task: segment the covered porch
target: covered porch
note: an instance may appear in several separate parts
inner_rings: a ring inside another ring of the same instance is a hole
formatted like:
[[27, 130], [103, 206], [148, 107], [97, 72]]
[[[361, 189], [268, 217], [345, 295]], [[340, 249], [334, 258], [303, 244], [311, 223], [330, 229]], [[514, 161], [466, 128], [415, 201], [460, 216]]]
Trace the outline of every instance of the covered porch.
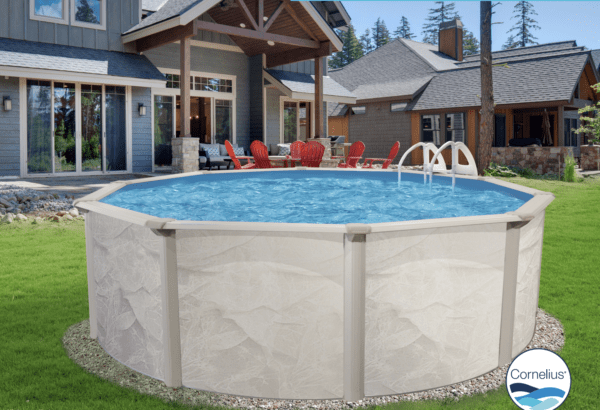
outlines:
[[172, 139], [172, 172], [189, 172], [198, 170], [198, 152], [199, 138], [192, 136], [192, 98], [189, 91], [194, 89], [194, 77], [191, 72], [190, 62], [194, 56], [190, 40], [201, 32], [208, 32], [227, 36], [248, 56], [249, 118], [248, 135], [238, 135], [236, 141], [247, 148], [253, 140], [265, 141], [266, 121], [266, 70], [307, 60], [314, 62], [314, 83], [310, 91], [314, 122], [311, 127], [310, 138], [319, 139], [326, 136], [326, 108], [324, 104], [324, 73], [327, 56], [341, 49], [341, 42], [326, 19], [310, 3], [273, 0], [238, 0], [234, 3], [206, 0], [189, 8], [166, 5], [123, 35], [123, 42], [134, 45], [137, 51], [143, 53], [173, 43], [178, 43], [179, 53], [179, 67], [178, 74], [180, 94], [178, 98], [178, 136]]

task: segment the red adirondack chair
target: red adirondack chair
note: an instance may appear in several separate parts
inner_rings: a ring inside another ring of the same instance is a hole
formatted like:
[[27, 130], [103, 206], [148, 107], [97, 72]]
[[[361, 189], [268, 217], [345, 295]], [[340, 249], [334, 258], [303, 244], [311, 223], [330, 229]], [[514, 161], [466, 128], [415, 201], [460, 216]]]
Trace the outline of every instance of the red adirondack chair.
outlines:
[[389, 154], [387, 159], [383, 158], [366, 158], [362, 167], [363, 168], [373, 168], [373, 161], [383, 161], [382, 169], [387, 169], [389, 165], [390, 165], [397, 155], [399, 151], [400, 147], [400, 142], [396, 141], [392, 147]]
[[344, 163], [337, 164], [339, 168], [356, 168], [358, 162], [362, 156], [365, 149], [365, 145], [361, 141], [357, 141], [350, 146], [349, 152], [346, 158]]
[[[248, 157], [244, 156], [237, 157], [234, 151], [232, 144], [227, 140], [225, 140], [225, 144], [228, 154], [232, 160], [234, 164], [234, 169], [249, 169], [256, 168], [256, 164], [251, 163], [252, 157]], [[248, 163], [242, 166], [239, 160], [244, 159], [248, 161]]]
[[290, 146], [290, 157], [293, 161], [297, 160], [295, 161], [301, 160], [301, 157], [303, 149], [305, 145], [306, 144], [302, 141], [294, 141]]
[[325, 149], [324, 145], [316, 141], [308, 141], [304, 146], [301, 156], [301, 165], [308, 167], [319, 167], [324, 153]]
[[279, 168], [279, 166], [273, 166], [269, 159], [267, 146], [259, 140], [254, 140], [251, 144], [250, 148], [257, 168]]

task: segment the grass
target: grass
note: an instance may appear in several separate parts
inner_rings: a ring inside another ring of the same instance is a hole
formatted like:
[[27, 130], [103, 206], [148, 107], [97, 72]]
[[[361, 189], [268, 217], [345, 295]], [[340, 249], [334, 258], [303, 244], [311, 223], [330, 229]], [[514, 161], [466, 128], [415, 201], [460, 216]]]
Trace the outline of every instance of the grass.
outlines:
[[[67, 223], [46, 223], [37, 225], [26, 222], [0, 226], [0, 409], [180, 409], [188, 407], [174, 403], [169, 403], [119, 387], [87, 373], [69, 360], [61, 344], [61, 338], [68, 327], [88, 317], [84, 230], [81, 220]], [[600, 264], [600, 179], [588, 179], [578, 183], [568, 183], [560, 181], [511, 178], [507, 181], [554, 193], [557, 199], [547, 208], [545, 228], [540, 297], [540, 307], [560, 319], [565, 328], [566, 343], [561, 355], [569, 366], [572, 376], [572, 391], [561, 409], [596, 409], [600, 398], [600, 281], [597, 268]], [[483, 409], [500, 410], [516, 408], [503, 388], [486, 394], [463, 398], [459, 401], [433, 401], [384, 405], [385, 410], [406, 409]]]

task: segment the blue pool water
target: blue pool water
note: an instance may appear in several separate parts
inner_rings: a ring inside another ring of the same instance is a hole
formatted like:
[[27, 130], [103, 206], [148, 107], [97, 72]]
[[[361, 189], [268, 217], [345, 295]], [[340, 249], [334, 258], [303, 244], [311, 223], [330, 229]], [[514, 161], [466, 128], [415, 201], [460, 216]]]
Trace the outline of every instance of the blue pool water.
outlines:
[[397, 173], [389, 172], [284, 171], [279, 172], [212, 174], [170, 179], [129, 185], [105, 198], [100, 202], [155, 216], [182, 220], [309, 223], [334, 224], [359, 223], [374, 223], [481, 215], [499, 214], [515, 210], [533, 196], [482, 181], [458, 179], [453, 192], [451, 185], [451, 178], [434, 176], [432, 186], [424, 185], [422, 175], [404, 173], [399, 187]]

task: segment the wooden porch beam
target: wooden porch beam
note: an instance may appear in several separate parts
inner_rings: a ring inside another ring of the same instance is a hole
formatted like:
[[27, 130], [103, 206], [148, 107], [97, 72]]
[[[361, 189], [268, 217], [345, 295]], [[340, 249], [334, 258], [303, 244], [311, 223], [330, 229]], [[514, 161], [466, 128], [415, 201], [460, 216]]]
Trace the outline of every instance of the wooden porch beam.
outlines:
[[190, 62], [191, 46], [190, 37], [181, 38], [180, 45], [180, 137], [191, 137], [190, 114], [191, 112], [190, 107], [191, 103], [190, 98]]
[[137, 51], [141, 53], [145, 51], [181, 40], [183, 38], [195, 36], [197, 34], [197, 30], [192, 22], [187, 25], [175, 27], [143, 38], [136, 41]]
[[332, 51], [331, 42], [322, 42], [320, 45], [318, 50], [296, 49], [281, 53], [271, 56], [267, 56], [267, 68], [269, 68], [292, 63], [331, 55]]
[[267, 21], [263, 28], [265, 32], [269, 29], [274, 22], [285, 7], [285, 2], [281, 2], [279, 5], [271, 15]]
[[557, 134], [558, 146], [564, 146], [564, 106], [560, 106], [558, 107], [557, 118]]
[[263, 31], [264, 25], [264, 0], [258, 0], [258, 19], [259, 31]]
[[314, 100], [315, 104], [315, 112], [314, 116], [315, 120], [315, 138], [324, 138], [323, 129], [323, 68], [322, 57], [318, 57], [314, 59], [315, 73], [315, 96]]
[[318, 39], [306, 24], [299, 18], [289, 2], [285, 2], [285, 8], [287, 12], [298, 25], [310, 36], [313, 40], [318, 41]]
[[279, 43], [314, 49], [319, 49], [320, 45], [319, 42], [311, 40], [263, 32], [246, 29], [204, 21], [194, 20], [195, 30], [201, 30], [215, 32], [230, 35], [254, 39], [268, 41], [270, 40]]
[[251, 24], [253, 26], [254, 30], [259, 30], [259, 28], [248, 8], [245, 3], [244, 0], [237, 0], [237, 1], [240, 5], [247, 19]]

